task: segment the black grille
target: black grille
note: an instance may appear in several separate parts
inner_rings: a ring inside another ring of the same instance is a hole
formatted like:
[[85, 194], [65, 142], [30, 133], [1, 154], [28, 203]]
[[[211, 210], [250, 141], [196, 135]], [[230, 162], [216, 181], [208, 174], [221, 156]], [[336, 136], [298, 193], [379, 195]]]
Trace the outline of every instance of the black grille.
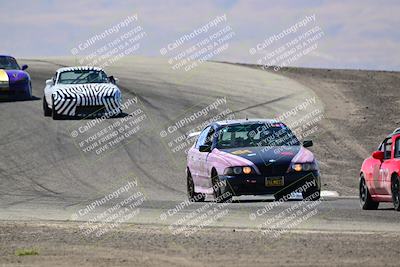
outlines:
[[281, 176], [285, 175], [289, 167], [289, 164], [273, 163], [265, 162], [267, 163], [258, 165], [257, 166], [263, 176]]
[[17, 81], [16, 81], [12, 83], [10, 83], [10, 87], [15, 88], [23, 88], [27, 86], [28, 85], [28, 81], [26, 80], [19, 80]]
[[6, 88], [2, 87], [4, 88], [0, 88], [0, 96], [10, 96], [15, 95], [15, 91], [10, 89], [11, 88]]
[[105, 111], [105, 106], [103, 105], [97, 105], [95, 106], [77, 106], [76, 108], [76, 112], [74, 112], [78, 115], [94, 115], [103, 114]]

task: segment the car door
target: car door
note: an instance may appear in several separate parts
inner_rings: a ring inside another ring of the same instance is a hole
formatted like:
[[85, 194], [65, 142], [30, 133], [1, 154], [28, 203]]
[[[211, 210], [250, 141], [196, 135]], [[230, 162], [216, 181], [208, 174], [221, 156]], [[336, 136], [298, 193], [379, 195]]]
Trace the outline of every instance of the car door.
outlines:
[[389, 195], [391, 195], [391, 181], [393, 172], [397, 171], [399, 167], [397, 167], [400, 162], [400, 136], [391, 139], [393, 143], [391, 146], [392, 151], [391, 152], [391, 157], [384, 161], [381, 166], [381, 170], [382, 190], [382, 194]]
[[203, 145], [206, 141], [207, 135], [211, 127], [209, 126], [208, 126], [201, 132], [197, 140], [195, 145], [191, 151], [190, 155], [191, 167], [191, 172], [193, 180], [195, 186], [199, 186], [203, 187], [202, 185], [202, 181], [200, 173], [201, 173], [201, 168], [204, 166], [201, 166], [201, 159], [204, 153], [199, 151], [200, 144], [201, 145]]
[[390, 178], [389, 167], [392, 162], [392, 150], [393, 148], [392, 139], [391, 137], [386, 139], [383, 143], [384, 161], [380, 164], [379, 168], [379, 172], [377, 173], [377, 177], [374, 177], [374, 180], [376, 180], [375, 184], [376, 192], [377, 194], [384, 195], [388, 194], [387, 190], [386, 189], [386, 185], [388, 182], [388, 179], [390, 184]]
[[[371, 157], [367, 158], [364, 163], [365, 165], [365, 169], [363, 169], [364, 175], [371, 192], [372, 196], [373, 195], [379, 194], [379, 177], [380, 167], [382, 163], [381, 160], [376, 159], [371, 156]], [[379, 146], [377, 150], [380, 151], [384, 152], [384, 144], [386, 143], [387, 139], [386, 137]]]
[[[207, 160], [209, 156], [210, 152], [199, 152], [198, 162], [199, 164], [199, 180], [201, 184], [202, 187], [209, 188], [211, 187], [211, 182], [208, 163]], [[215, 131], [214, 127], [210, 127], [210, 128], [203, 143], [203, 145], [210, 146], [208, 147], [212, 148], [213, 139]]]

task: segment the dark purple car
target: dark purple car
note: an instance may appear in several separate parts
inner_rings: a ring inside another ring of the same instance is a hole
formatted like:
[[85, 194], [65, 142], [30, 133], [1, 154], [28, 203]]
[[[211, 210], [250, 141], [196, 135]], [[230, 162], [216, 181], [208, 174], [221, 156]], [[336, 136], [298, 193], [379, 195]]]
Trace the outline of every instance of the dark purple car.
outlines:
[[0, 55], [0, 100], [14, 100], [31, 99], [32, 95], [32, 91], [31, 80], [29, 74], [25, 71], [28, 67], [27, 65], [19, 66], [15, 58], [8, 56], [4, 55]]

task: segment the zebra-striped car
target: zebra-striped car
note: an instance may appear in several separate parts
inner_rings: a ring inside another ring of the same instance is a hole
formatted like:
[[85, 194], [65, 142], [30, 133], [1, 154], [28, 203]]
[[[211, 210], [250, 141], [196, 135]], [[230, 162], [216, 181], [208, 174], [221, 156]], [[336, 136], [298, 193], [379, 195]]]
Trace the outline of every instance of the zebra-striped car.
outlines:
[[69, 67], [58, 69], [52, 79], [46, 80], [46, 85], [44, 89], [43, 106], [44, 116], [52, 116], [54, 120], [66, 116], [72, 116], [83, 117], [101, 115], [109, 117], [117, 115], [121, 113], [121, 91], [116, 85], [116, 79], [112, 76], [108, 77], [103, 69], [95, 67]]

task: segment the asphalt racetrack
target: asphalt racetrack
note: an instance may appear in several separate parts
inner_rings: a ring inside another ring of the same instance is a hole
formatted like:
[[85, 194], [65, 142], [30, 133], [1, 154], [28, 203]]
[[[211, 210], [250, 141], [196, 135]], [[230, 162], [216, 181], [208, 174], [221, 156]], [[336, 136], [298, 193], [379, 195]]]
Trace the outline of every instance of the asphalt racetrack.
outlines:
[[[358, 172], [362, 162], [392, 128], [398, 107], [379, 105], [396, 92], [400, 76], [397, 72], [337, 71], [302, 69], [287, 69], [277, 72], [260, 70], [255, 67], [209, 62], [189, 72], [173, 71], [167, 62], [152, 58], [128, 57], [107, 69], [108, 74], [118, 78], [125, 105], [124, 116], [102, 120], [78, 119], [53, 120], [43, 116], [42, 101], [45, 80], [50, 78], [58, 67], [76, 65], [76, 60], [68, 58], [20, 60], [29, 66], [35, 100], [0, 103], [0, 205], [2, 264], [27, 264], [28, 261], [7, 256], [7, 252], [26, 244], [37, 247], [42, 252], [30, 264], [39, 266], [86, 265], [131, 265], [202, 266], [315, 265], [397, 265], [400, 258], [400, 213], [394, 211], [391, 204], [382, 204], [377, 211], [361, 211], [357, 197]], [[319, 202], [304, 202], [294, 199], [284, 203], [274, 203], [270, 197], [236, 197], [232, 203], [186, 203], [185, 151], [192, 144], [183, 135], [189, 130], [198, 128], [207, 120], [224, 116], [235, 118], [273, 118], [293, 109], [292, 121], [300, 120], [310, 113], [324, 115], [308, 128], [315, 144], [311, 149], [320, 161], [322, 173], [322, 190], [338, 192], [339, 196], [326, 194]], [[110, 215], [119, 213], [108, 222], [114, 223], [114, 227], [92, 228]], [[374, 122], [382, 120], [378, 106], [391, 116], [378, 127]], [[124, 201], [131, 207], [121, 210], [114, 207]], [[366, 94], [378, 84], [378, 95]], [[122, 128], [117, 136], [105, 137], [112, 131]], [[124, 218], [119, 224], [117, 217]]]

